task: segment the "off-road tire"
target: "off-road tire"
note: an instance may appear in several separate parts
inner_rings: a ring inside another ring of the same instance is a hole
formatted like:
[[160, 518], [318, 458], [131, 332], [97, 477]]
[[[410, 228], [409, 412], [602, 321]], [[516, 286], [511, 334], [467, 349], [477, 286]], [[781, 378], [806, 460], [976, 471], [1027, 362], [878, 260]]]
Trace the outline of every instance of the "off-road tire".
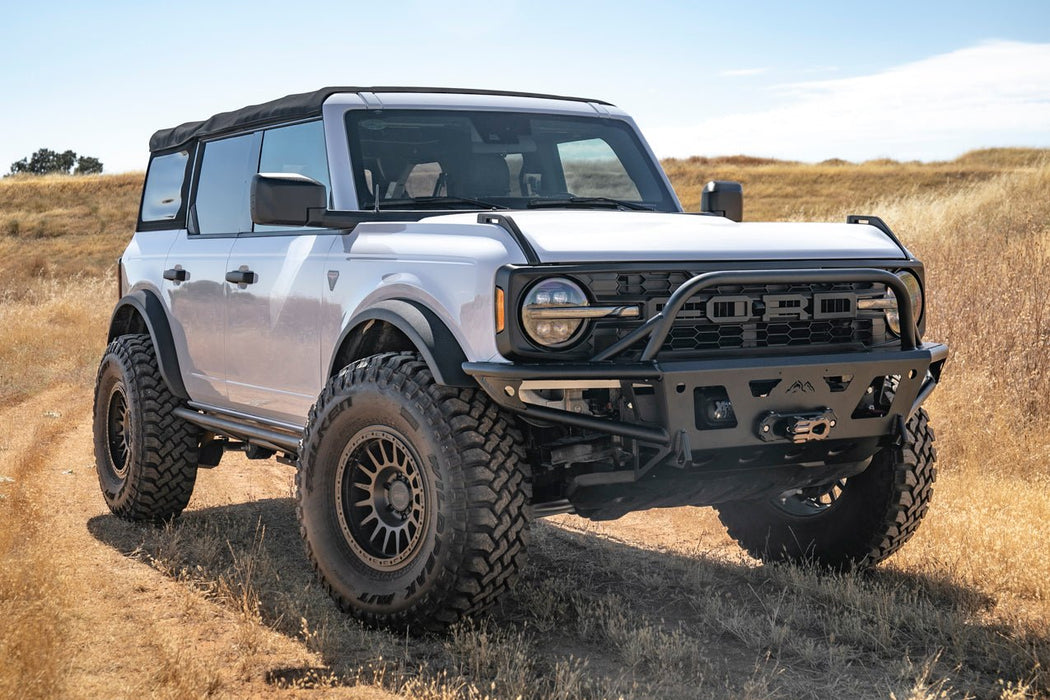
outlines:
[[874, 456], [870, 465], [861, 473], [845, 480], [837, 499], [822, 511], [814, 515], [796, 516], [784, 509], [779, 499], [728, 503], [716, 506], [720, 519], [732, 537], [751, 555], [765, 561], [813, 562], [819, 566], [841, 570], [870, 568], [889, 557], [913, 535], [927, 510], [936, 478], [934, 436], [926, 411], [920, 408], [907, 422], [903, 445], [885, 448]]
[[178, 516], [188, 504], [195, 484], [200, 433], [198, 428], [172, 414], [180, 401], [171, 393], [160, 372], [150, 335], [123, 335], [112, 341], [106, 349], [98, 371], [95, 390], [93, 426], [96, 467], [103, 496], [110, 510], [120, 518], [133, 521], [164, 522]]
[[[418, 353], [402, 352], [375, 355], [353, 363], [330, 380], [312, 408], [300, 449], [296, 482], [297, 515], [309, 559], [326, 589], [342, 610], [367, 623], [416, 632], [442, 630], [459, 619], [487, 608], [510, 586], [524, 563], [531, 489], [519, 431], [482, 391], [437, 385]], [[378, 520], [371, 518], [372, 510], [379, 514], [411, 511], [420, 524], [406, 530], [404, 550], [399, 534], [388, 550], [385, 534], [377, 545]], [[381, 486], [383, 469], [395, 476]], [[393, 486], [399, 478], [405, 485]]]

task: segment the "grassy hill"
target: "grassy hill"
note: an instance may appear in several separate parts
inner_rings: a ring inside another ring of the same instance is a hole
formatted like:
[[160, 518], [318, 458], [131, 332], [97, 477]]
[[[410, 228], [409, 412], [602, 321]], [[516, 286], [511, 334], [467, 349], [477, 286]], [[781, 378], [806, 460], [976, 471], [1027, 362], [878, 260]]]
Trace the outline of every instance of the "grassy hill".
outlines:
[[[274, 633], [322, 656], [326, 684], [367, 686], [435, 698], [692, 694], [683, 678], [702, 695], [778, 696], [1023, 697], [1050, 697], [1050, 342], [1050, 151], [990, 148], [944, 163], [844, 162], [805, 164], [743, 157], [672, 159], [663, 164], [687, 209], [697, 210], [700, 189], [708, 179], [737, 179], [745, 185], [745, 219], [843, 220], [847, 213], [879, 214], [928, 267], [928, 337], [951, 344], [943, 383], [928, 404], [938, 436], [940, 476], [931, 510], [915, 538], [873, 576], [827, 576], [801, 567], [758, 567], [729, 544], [715, 520], [688, 509], [641, 514], [602, 527], [569, 518], [537, 528], [536, 562], [504, 611], [477, 627], [463, 627], [446, 641], [416, 641], [362, 629], [337, 615], [325, 597], [288, 572], [302, 559], [297, 550], [244, 573], [244, 561], [257, 561], [264, 546], [250, 536], [259, 521], [255, 510], [234, 523], [201, 517], [162, 531], [128, 528], [121, 545], [180, 587], [186, 627], [197, 595], [237, 618], [236, 637]], [[112, 269], [133, 228], [142, 174], [89, 177], [6, 178], [0, 181], [0, 409], [13, 418], [0, 438], [0, 471], [28, 481], [57, 471], [38, 451], [59, 433], [40, 397], [74, 396], [84, 417], [116, 287]], [[30, 525], [64, 511], [37, 494], [0, 483], [0, 696], [33, 696], [26, 679], [44, 678], [38, 696], [76, 694], [62, 679], [75, 664], [60, 635], [37, 634], [93, 615], [72, 595], [47, 604], [74, 553], [51, 549], [47, 528]], [[250, 694], [269, 687], [217, 675], [187, 646], [160, 673], [127, 671], [121, 682], [160, 696]], [[278, 487], [272, 527], [288, 525], [290, 511]], [[118, 591], [119, 582], [99, 579], [100, 591]], [[206, 688], [193, 674], [208, 667]], [[83, 532], [82, 520], [69, 525], [69, 532]]]
[[778, 220], [843, 220], [847, 214], [879, 214], [862, 209], [876, 200], [946, 194], [970, 184], [986, 182], [1003, 174], [1045, 165], [1050, 150], [1013, 148], [972, 151], [952, 161], [928, 163], [895, 161], [886, 159], [857, 163], [835, 160], [812, 164], [739, 156], [710, 158], [666, 159], [663, 165], [687, 211], [698, 211], [701, 191], [707, 181], [715, 179], [740, 181], [744, 188], [744, 219], [755, 221]]
[[74, 274], [100, 275], [112, 266], [126, 245], [135, 226], [143, 178], [141, 173], [115, 175], [85, 176], [19, 176], [0, 179], [0, 295], [19, 293], [19, 289], [31, 284], [31, 280]]

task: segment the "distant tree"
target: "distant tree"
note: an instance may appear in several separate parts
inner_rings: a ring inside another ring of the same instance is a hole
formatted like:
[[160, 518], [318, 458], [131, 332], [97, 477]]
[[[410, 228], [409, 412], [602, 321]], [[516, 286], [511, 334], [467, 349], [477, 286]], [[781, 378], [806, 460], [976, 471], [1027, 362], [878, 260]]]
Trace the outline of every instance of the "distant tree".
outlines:
[[30, 174], [71, 173], [79, 175], [102, 173], [103, 165], [99, 159], [88, 156], [78, 156], [72, 149], [61, 153], [43, 147], [30, 156], [12, 164], [10, 170], [10, 174], [26, 173]]
[[77, 154], [71, 150], [55, 155], [54, 160], [55, 167], [53, 168], [52, 172], [68, 173], [72, 170], [76, 163]]
[[103, 165], [101, 161], [95, 157], [85, 156], [81, 156], [77, 159], [77, 163], [73, 174], [80, 175], [101, 174], [103, 170]]

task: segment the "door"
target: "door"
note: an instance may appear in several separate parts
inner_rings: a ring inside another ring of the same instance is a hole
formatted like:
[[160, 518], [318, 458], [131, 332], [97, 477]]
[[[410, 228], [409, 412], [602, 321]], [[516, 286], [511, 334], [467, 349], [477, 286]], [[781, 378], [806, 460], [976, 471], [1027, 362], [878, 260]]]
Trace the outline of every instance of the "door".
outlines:
[[[234, 244], [227, 266], [230, 274], [240, 275], [244, 282], [228, 284], [226, 320], [227, 387], [231, 403], [261, 417], [302, 425], [325, 380], [320, 355], [319, 324], [322, 291], [327, 283], [323, 261], [338, 236], [313, 228], [255, 226], [252, 234], [242, 234]], [[303, 174], [330, 187], [322, 124], [316, 121], [262, 131], [258, 172]]]
[[183, 381], [192, 400], [216, 406], [227, 406], [225, 333], [228, 284], [225, 279], [230, 252], [238, 234], [250, 230], [251, 225], [248, 210], [248, 185], [258, 154], [258, 138], [255, 133], [205, 143], [190, 213], [189, 231], [178, 238], [168, 253], [165, 265], [171, 279], [165, 279], [165, 301], [169, 306], [173, 337], [178, 353]]

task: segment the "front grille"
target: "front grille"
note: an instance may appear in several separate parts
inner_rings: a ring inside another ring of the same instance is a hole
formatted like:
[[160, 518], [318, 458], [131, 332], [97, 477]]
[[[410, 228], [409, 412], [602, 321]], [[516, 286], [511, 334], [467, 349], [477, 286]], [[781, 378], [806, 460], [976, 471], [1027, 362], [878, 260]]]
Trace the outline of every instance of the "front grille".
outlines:
[[[883, 297], [886, 291], [885, 285], [872, 283], [817, 283], [811, 284], [726, 285], [706, 290], [691, 298], [681, 311], [661, 349], [661, 354], [679, 356], [700, 352], [776, 348], [800, 348], [810, 346], [869, 347], [891, 341], [881, 310], [858, 310], [853, 306], [859, 299]], [[673, 292], [697, 273], [685, 271], [620, 273], [590, 273], [580, 277], [599, 303], [642, 303], [646, 319], [659, 312]], [[599, 350], [630, 332], [641, 322], [604, 321], [597, 324], [595, 350]], [[764, 299], [777, 307], [768, 319], [761, 318], [768, 313]]]
[[686, 272], [652, 272], [644, 273], [620, 274], [616, 276], [617, 293], [622, 296], [668, 296], [693, 276]]
[[872, 321], [867, 318], [853, 321], [838, 319], [829, 321], [796, 321], [772, 323], [696, 324], [681, 323], [675, 324], [662, 347], [662, 351], [677, 352], [688, 351], [845, 344], [860, 343], [870, 347], [872, 335]]

